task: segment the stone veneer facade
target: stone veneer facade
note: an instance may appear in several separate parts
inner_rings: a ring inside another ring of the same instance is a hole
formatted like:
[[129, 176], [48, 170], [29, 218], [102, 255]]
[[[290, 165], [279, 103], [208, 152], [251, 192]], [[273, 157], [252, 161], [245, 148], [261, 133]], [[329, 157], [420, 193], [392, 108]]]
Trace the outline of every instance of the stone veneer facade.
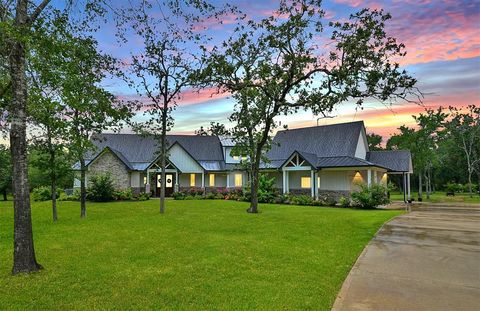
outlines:
[[115, 189], [120, 190], [126, 189], [130, 187], [130, 175], [128, 170], [124, 163], [115, 155], [111, 151], [106, 151], [98, 157], [89, 166], [87, 173], [87, 180], [90, 180], [91, 176], [98, 174], [110, 173], [110, 174], [115, 186]]

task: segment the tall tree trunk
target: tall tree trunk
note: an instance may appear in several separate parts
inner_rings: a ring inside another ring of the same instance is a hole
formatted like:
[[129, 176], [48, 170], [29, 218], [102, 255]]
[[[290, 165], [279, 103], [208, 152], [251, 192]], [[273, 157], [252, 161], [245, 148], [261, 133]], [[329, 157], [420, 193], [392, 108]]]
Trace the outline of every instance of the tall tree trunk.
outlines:
[[469, 188], [469, 196], [472, 197], [473, 197], [472, 188], [472, 178], [471, 180], [472, 174], [472, 172], [469, 168], [468, 172], [468, 176]]
[[425, 176], [426, 181], [425, 185], [425, 189], [427, 193], [427, 199], [430, 199], [430, 185], [431, 187], [430, 180], [430, 170], [428, 170], [426, 175]]
[[51, 132], [49, 128], [47, 128], [48, 145], [50, 156], [50, 174], [51, 188], [52, 210], [52, 214], [53, 220], [55, 223], [58, 219], [57, 210], [57, 198], [56, 191], [57, 187], [56, 182], [56, 156], [54, 147], [52, 143]]
[[162, 113], [162, 123], [161, 146], [161, 178], [160, 201], [160, 212], [162, 215], [165, 211], [165, 200], [166, 174], [165, 170], [166, 164], [166, 134], [167, 120], [167, 116], [168, 102], [164, 101], [164, 107]]
[[81, 187], [80, 192], [81, 192], [80, 196], [81, 210], [81, 218], [86, 218], [86, 182], [85, 184], [86, 172], [85, 160], [82, 156], [80, 160], [81, 178], [80, 183]]
[[57, 190], [56, 181], [56, 177], [54, 176], [51, 181], [52, 200], [52, 214], [53, 220], [55, 223], [58, 219], [57, 210], [57, 202], [56, 188]]
[[479, 188], [475, 189], [475, 191], [480, 190], [480, 169], [476, 171], [477, 175], [477, 187]]
[[262, 147], [258, 146], [255, 155], [255, 159], [252, 168], [250, 184], [251, 186], [251, 200], [249, 209], [247, 209], [248, 214], [249, 213], [258, 213], [258, 199], [259, 177], [259, 170]]
[[[36, 262], [32, 229], [30, 199], [28, 179], [26, 129], [27, 92], [25, 48], [22, 42], [12, 38], [9, 59], [9, 68], [12, 84], [13, 98], [10, 108], [10, 114], [12, 118], [10, 136], [11, 153], [13, 161], [13, 185], [14, 207], [14, 253], [12, 274], [27, 273], [37, 271], [43, 267]], [[27, 26], [27, 0], [18, 0], [16, 10], [15, 26], [19, 30]]]
[[421, 201], [422, 201], [423, 197], [422, 199], [422, 186], [423, 188], [422, 181], [422, 176], [423, 172], [421, 172], [419, 173], [419, 177], [418, 194], [418, 200]]

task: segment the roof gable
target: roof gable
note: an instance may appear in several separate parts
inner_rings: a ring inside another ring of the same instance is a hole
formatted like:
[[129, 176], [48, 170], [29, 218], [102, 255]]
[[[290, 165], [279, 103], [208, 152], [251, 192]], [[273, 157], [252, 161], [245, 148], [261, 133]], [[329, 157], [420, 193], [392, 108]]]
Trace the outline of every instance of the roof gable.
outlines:
[[[156, 139], [152, 137], [146, 137], [135, 134], [97, 134], [92, 141], [98, 150], [88, 158], [93, 158], [97, 153], [107, 147], [118, 151], [131, 163], [151, 163], [158, 155], [158, 151], [160, 145]], [[170, 148], [177, 142], [197, 161], [219, 161], [223, 160], [223, 154], [220, 140], [215, 136], [172, 135], [167, 135], [167, 139]]]
[[295, 151], [299, 151], [316, 155], [318, 157], [327, 157], [344, 156], [355, 157], [355, 153], [361, 132], [364, 128], [363, 121], [356, 122], [337, 124], [296, 129], [291, 130], [279, 131], [274, 138], [272, 148], [267, 154], [269, 159], [274, 160], [286, 159]]

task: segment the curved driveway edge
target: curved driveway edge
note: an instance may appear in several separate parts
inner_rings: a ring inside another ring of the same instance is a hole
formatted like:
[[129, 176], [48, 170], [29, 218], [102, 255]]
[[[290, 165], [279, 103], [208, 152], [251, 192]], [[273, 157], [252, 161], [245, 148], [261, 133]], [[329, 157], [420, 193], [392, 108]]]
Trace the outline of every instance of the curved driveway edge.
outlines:
[[355, 310], [480, 310], [480, 206], [461, 206], [423, 205], [419, 207], [414, 207], [412, 212], [397, 217], [385, 224], [364, 250], [351, 270], [340, 291], [332, 309], [336, 311]]

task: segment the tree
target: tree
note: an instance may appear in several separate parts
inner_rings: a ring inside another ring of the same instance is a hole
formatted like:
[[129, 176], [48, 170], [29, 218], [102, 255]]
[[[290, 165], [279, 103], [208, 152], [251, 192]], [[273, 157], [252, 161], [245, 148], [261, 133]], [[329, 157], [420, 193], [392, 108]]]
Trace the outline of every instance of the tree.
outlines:
[[195, 134], [201, 136], [209, 136], [207, 135], [215, 136], [219, 136], [228, 135], [228, 131], [225, 126], [226, 125], [216, 122], [210, 122], [210, 126], [205, 130], [203, 126], [200, 127], [200, 129], [195, 131]]
[[[257, 213], [258, 199], [259, 169], [261, 163], [266, 160], [263, 155], [270, 148], [272, 131], [279, 126], [278, 116], [291, 114], [301, 109], [310, 109], [316, 115], [331, 112], [335, 105], [349, 99], [355, 99], [360, 106], [365, 98], [375, 98], [385, 102], [399, 98], [406, 99], [417, 91], [414, 87], [416, 80], [400, 69], [393, 59], [400, 58], [405, 55], [403, 44], [398, 44], [394, 38], [387, 36], [384, 28], [391, 15], [378, 11], [365, 9], [351, 16], [348, 22], [330, 23], [328, 32], [322, 24], [323, 13], [320, 0], [303, 0], [293, 2], [282, 0], [277, 11], [271, 16], [258, 21], [239, 18], [239, 23], [233, 35], [223, 43], [221, 47], [215, 47], [208, 57], [208, 65], [204, 75], [222, 91], [230, 92], [238, 102], [230, 119], [235, 125], [232, 132], [239, 153], [248, 155], [251, 195], [251, 203], [248, 212]], [[330, 40], [319, 40], [324, 32], [329, 34], [331, 30]]]
[[7, 104], [7, 109], [10, 121], [10, 144], [11, 154], [14, 159], [12, 167], [14, 206], [14, 249], [13, 274], [36, 271], [42, 268], [37, 262], [35, 256], [31, 218], [30, 197], [28, 179], [27, 156], [26, 129], [28, 91], [26, 73], [26, 57], [27, 51], [26, 42], [32, 25], [51, 0], [44, 0], [32, 10], [30, 9], [31, 3], [26, 0], [17, 0], [15, 7], [12, 1], [0, 1], [1, 35], [2, 39], [8, 51], [7, 65], [9, 73], [8, 81], [3, 83], [0, 93], [4, 94], [7, 89], [11, 89], [11, 99]]
[[423, 199], [423, 178], [426, 180], [425, 186], [428, 199], [432, 189], [432, 171], [438, 158], [436, 157], [439, 140], [438, 132], [442, 127], [443, 122], [447, 116], [442, 107], [436, 110], [426, 109], [425, 113], [421, 113], [417, 116], [412, 116], [415, 120], [417, 124], [418, 130], [404, 126], [399, 127], [400, 134], [392, 135], [387, 144], [387, 149], [405, 149], [411, 151], [413, 164], [418, 176], [418, 197], [420, 201]]
[[0, 192], [3, 196], [3, 200], [6, 201], [8, 192], [11, 191], [12, 179], [11, 168], [12, 170], [11, 163], [10, 151], [5, 145], [0, 145]]
[[[0, 2], [0, 57], [3, 61], [0, 70], [0, 126], [7, 128], [10, 135], [10, 147], [13, 160], [14, 229], [14, 255], [13, 274], [37, 271], [42, 267], [36, 261], [33, 242], [28, 175], [26, 134], [27, 130], [27, 110], [30, 87], [27, 75], [28, 56], [35, 54], [35, 45], [32, 39], [39, 29], [38, 20], [50, 18], [58, 13], [62, 13], [65, 19], [81, 22], [77, 15], [71, 18], [74, 6], [84, 6], [81, 10], [81, 14], [88, 23], [82, 23], [83, 29], [89, 29], [94, 16], [105, 13], [101, 9], [101, 1], [94, 1], [88, 0], [76, 2], [68, 1], [55, 9], [50, 7], [50, 0], [35, 1], [19, 0], [15, 1], [7, 0]], [[4, 75], [5, 70], [8, 74]]]
[[461, 150], [465, 156], [468, 179], [469, 193], [472, 197], [472, 175], [477, 169], [477, 174], [479, 173], [480, 153], [479, 155], [480, 145], [480, 108], [473, 105], [469, 105], [465, 112], [460, 109], [453, 107], [449, 107], [450, 113], [450, 119], [445, 124], [446, 139], [450, 139], [453, 143], [452, 145]]
[[369, 148], [370, 151], [374, 151], [383, 150], [383, 148], [381, 145], [383, 139], [382, 136], [374, 133], [368, 133], [367, 136], [367, 140]]
[[[140, 54], [132, 55], [130, 70], [138, 80], [130, 83], [136, 88], [138, 95], [147, 97], [149, 102], [142, 105], [143, 112], [149, 119], [142, 124], [134, 126], [137, 131], [145, 135], [154, 137], [159, 143], [159, 155], [161, 171], [160, 214], [165, 212], [165, 172], [168, 144], [166, 135], [173, 125], [174, 121], [171, 114], [182, 94], [186, 89], [198, 87], [198, 82], [194, 76], [195, 71], [202, 67], [202, 59], [198, 53], [202, 51], [199, 47], [205, 38], [198, 32], [197, 25], [202, 23], [202, 18], [209, 18], [211, 12], [215, 17], [214, 7], [203, 1], [189, 0], [184, 2], [168, 1], [158, 1], [156, 6], [147, 1], [141, 1], [138, 7], [123, 9], [121, 23], [124, 28], [120, 34], [122, 39], [127, 42], [125, 34], [126, 29], [132, 29], [136, 39], [141, 38], [142, 45]], [[159, 15], [153, 13], [155, 9], [163, 13]]]
[[106, 130], [114, 130], [130, 118], [132, 114], [129, 106], [120, 101], [109, 92], [98, 85], [106, 76], [108, 72], [115, 72], [115, 60], [108, 55], [100, 54], [97, 50], [97, 42], [91, 37], [72, 37], [67, 34], [64, 39], [67, 49], [56, 59], [56, 69], [62, 78], [60, 95], [61, 101], [65, 106], [63, 113], [66, 127], [62, 132], [68, 143], [67, 147], [74, 158], [78, 160], [80, 170], [81, 196], [81, 210], [80, 214], [81, 218], [86, 218], [86, 186], [85, 182], [86, 172], [86, 157], [88, 152], [94, 151], [95, 147], [92, 141], [94, 135]]

